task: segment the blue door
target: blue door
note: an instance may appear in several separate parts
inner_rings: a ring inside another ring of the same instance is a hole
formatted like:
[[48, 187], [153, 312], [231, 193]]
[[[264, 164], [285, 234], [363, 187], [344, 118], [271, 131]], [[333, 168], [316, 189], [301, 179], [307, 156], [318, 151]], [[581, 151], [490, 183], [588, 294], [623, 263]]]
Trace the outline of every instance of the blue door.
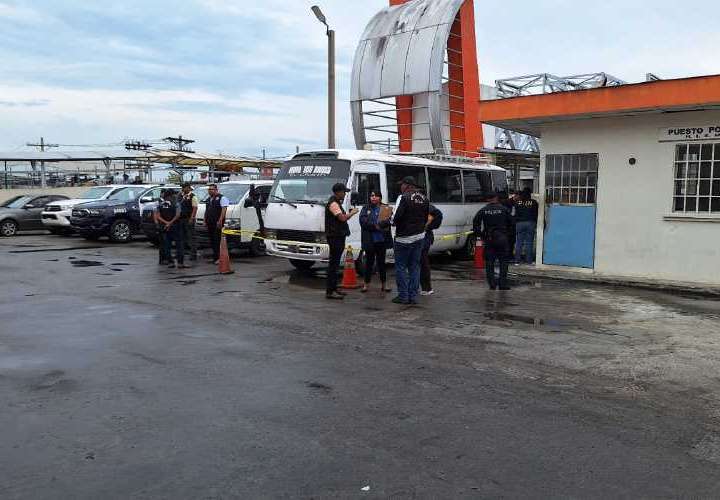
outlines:
[[598, 155], [592, 154], [580, 155], [546, 155], [546, 197], [547, 203], [545, 223], [543, 258], [543, 264], [594, 269], [594, 260], [596, 219], [596, 200], [598, 169]]

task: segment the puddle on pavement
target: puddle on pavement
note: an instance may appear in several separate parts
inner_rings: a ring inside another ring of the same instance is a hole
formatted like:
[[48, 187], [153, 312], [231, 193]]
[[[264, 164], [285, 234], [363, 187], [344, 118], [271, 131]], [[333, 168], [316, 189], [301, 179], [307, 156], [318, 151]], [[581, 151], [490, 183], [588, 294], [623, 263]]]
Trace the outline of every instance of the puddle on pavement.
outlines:
[[48, 252], [58, 252], [71, 251], [84, 250], [99, 249], [104, 248], [99, 246], [85, 246], [81, 247], [76, 247], [54, 248], [48, 248], [25, 250], [12, 250], [7, 253], [13, 254], [31, 253]]
[[74, 260], [70, 263], [75, 267], [96, 267], [105, 265], [103, 263], [98, 261], [82, 260]]

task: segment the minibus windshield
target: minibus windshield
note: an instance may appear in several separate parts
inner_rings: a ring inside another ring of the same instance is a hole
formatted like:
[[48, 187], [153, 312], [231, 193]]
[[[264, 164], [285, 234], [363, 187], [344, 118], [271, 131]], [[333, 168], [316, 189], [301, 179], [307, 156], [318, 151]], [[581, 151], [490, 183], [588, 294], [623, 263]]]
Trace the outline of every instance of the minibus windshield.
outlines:
[[332, 186], [337, 183], [347, 184], [350, 172], [350, 162], [341, 160], [307, 159], [309, 160], [294, 160], [285, 163], [278, 175], [268, 201], [272, 203], [301, 203], [324, 204], [332, 195]]

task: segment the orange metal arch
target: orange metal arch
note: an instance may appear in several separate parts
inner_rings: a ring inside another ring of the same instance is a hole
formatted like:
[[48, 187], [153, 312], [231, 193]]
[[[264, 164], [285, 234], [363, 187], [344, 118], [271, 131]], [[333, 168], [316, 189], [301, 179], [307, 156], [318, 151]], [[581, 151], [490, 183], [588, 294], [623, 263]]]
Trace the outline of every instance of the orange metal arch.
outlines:
[[[480, 86], [476, 44], [474, 5], [474, 0], [466, 0], [461, 8], [458, 18], [453, 26], [451, 36], [448, 43], [449, 75], [450, 81], [448, 85], [451, 154], [462, 156], [477, 156], [484, 145], [483, 140], [482, 126], [477, 120], [479, 113]], [[413, 113], [412, 109], [414, 100], [412, 96], [400, 96], [396, 98], [400, 152], [413, 152]], [[391, 6], [404, 4], [411, 0], [390, 0]]]

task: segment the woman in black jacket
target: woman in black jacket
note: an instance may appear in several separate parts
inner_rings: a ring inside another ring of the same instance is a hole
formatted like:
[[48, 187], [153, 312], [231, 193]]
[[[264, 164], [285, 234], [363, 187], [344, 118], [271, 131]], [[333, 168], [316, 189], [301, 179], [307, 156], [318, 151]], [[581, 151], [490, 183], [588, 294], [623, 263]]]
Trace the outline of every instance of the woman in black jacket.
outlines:
[[363, 293], [367, 292], [376, 264], [381, 283], [381, 291], [386, 292], [392, 291], [385, 286], [387, 281], [386, 262], [386, 252], [393, 244], [391, 231], [388, 224], [381, 224], [389, 219], [391, 212], [390, 207], [382, 203], [382, 197], [380, 192], [374, 190], [370, 195], [370, 203], [362, 209], [360, 214], [361, 238], [362, 249], [365, 254], [366, 260], [364, 279]]

